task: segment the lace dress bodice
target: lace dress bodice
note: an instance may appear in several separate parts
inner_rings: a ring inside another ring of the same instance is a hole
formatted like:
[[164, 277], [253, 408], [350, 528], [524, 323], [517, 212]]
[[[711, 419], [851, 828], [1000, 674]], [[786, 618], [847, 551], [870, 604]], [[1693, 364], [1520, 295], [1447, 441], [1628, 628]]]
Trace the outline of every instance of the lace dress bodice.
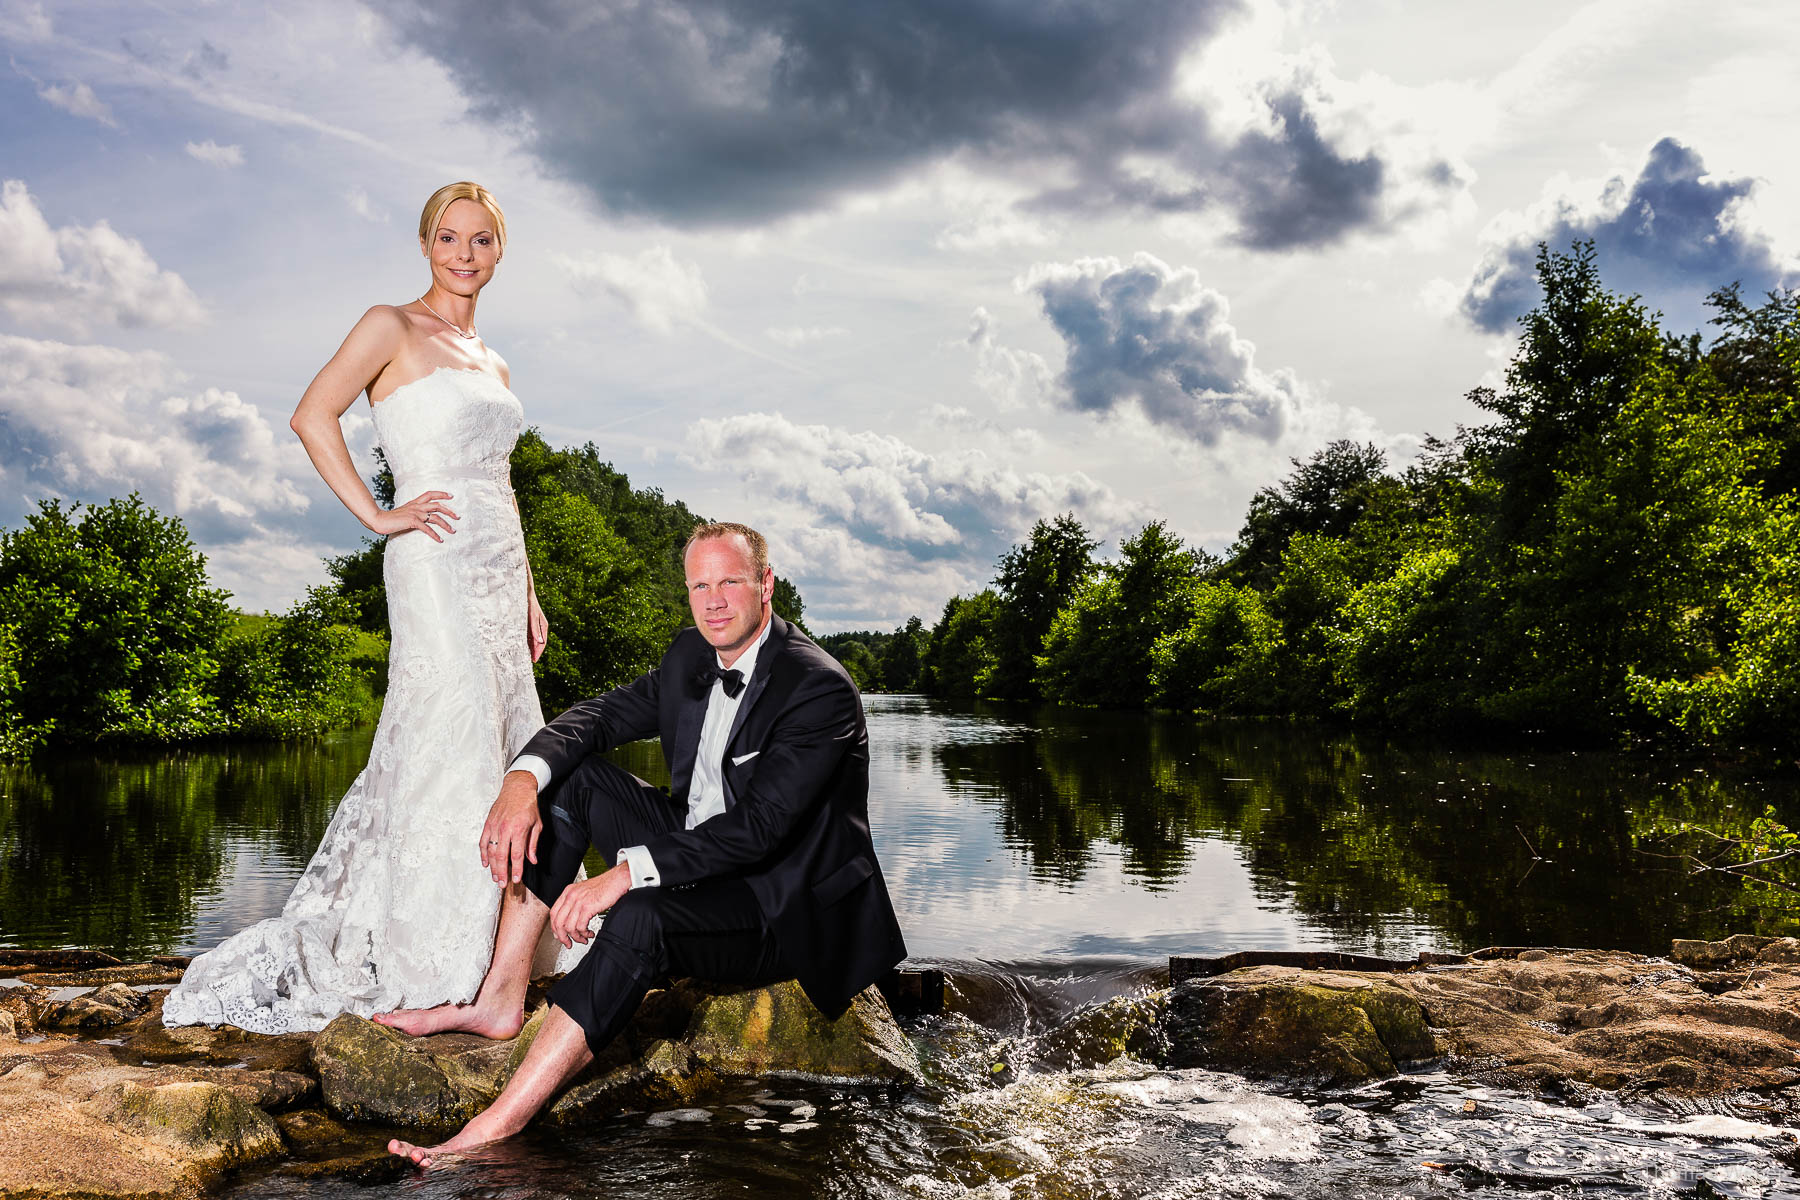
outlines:
[[[402, 503], [429, 489], [451, 493], [454, 532], [437, 541], [417, 530], [390, 537], [383, 556], [391, 629], [389, 687], [367, 765], [343, 797], [319, 846], [279, 915], [251, 926], [195, 960], [163, 1006], [165, 1024], [229, 1024], [264, 1034], [320, 1029], [342, 1011], [362, 1014], [472, 1000], [491, 959], [500, 893], [479, 860], [478, 837], [507, 765], [542, 724], [525, 638], [528, 577], [523, 538], [508, 482], [507, 463], [524, 421], [519, 401], [497, 378], [482, 372], [444, 368], [397, 388], [373, 410], [374, 425]], [[567, 971], [586, 947], [563, 951], [546, 936], [533, 967]]]

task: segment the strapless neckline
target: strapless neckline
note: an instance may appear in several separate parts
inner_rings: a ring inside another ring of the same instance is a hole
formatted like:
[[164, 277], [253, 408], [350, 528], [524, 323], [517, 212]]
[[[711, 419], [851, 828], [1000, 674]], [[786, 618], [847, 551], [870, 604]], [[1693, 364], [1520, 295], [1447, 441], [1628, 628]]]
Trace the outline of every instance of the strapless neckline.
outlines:
[[427, 382], [445, 372], [462, 375], [473, 375], [487, 378], [510, 394], [510, 389], [499, 377], [479, 368], [461, 368], [444, 365], [435, 368], [426, 374], [397, 386], [380, 401], [371, 403], [371, 410], [380, 408], [390, 403], [400, 394]]

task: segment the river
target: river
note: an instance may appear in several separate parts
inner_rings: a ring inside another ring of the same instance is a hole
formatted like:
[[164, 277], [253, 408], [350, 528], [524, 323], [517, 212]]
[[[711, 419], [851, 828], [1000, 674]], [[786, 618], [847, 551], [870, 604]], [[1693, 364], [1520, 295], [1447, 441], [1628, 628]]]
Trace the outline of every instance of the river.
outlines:
[[[1657, 829], [1684, 821], [1719, 828], [1771, 806], [1790, 824], [1800, 820], [1800, 784], [1669, 758], [1619, 754], [1425, 749], [1297, 727], [870, 696], [871, 824], [914, 960], [981, 983], [983, 1019], [928, 1018], [910, 1029], [934, 1066], [930, 1086], [899, 1098], [785, 1082], [698, 1110], [622, 1117], [576, 1135], [535, 1131], [482, 1162], [420, 1179], [403, 1174], [358, 1181], [244, 1175], [232, 1194], [321, 1197], [398, 1190], [434, 1196], [1039, 1196], [1800, 1195], [1793, 1131], [1677, 1108], [1549, 1105], [1423, 1073], [1352, 1092], [1316, 1094], [1251, 1086], [1230, 1076], [1117, 1064], [1099, 1071], [1029, 1075], [997, 1085], [985, 1075], [997, 1039], [1028, 1038], [1085, 1004], [1148, 986], [1169, 956], [1253, 949], [1333, 949], [1393, 956], [1494, 945], [1571, 945], [1665, 953], [1671, 938], [1793, 932], [1789, 910], [1764, 911], [1728, 882], [1693, 877], [1658, 853]], [[202, 951], [239, 926], [276, 913], [368, 747], [366, 731], [311, 743], [85, 758], [0, 770], [0, 945], [101, 947], [126, 957]], [[653, 746], [623, 748], [619, 759], [649, 779], [663, 775]]]

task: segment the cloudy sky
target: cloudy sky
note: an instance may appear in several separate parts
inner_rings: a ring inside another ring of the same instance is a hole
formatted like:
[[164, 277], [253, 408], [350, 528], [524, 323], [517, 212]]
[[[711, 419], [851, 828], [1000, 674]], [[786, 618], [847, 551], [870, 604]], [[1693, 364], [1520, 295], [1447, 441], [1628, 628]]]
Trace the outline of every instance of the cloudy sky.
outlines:
[[[1402, 463], [1422, 436], [1476, 418], [1464, 395], [1505, 365], [1537, 241], [1594, 237], [1608, 282], [1643, 295], [1679, 330], [1700, 327], [1704, 293], [1736, 278], [1752, 293], [1794, 279], [1800, 231], [1800, 95], [1790, 86], [1800, 26], [1783, 0], [1702, 6], [1647, 0], [1470, 5], [1412, 0], [574, 0], [133, 4], [0, 2], [0, 525], [13, 526], [46, 495], [94, 501], [134, 490], [186, 520], [218, 579], [247, 608], [283, 607], [362, 531], [313, 474], [285, 422], [305, 385], [368, 305], [411, 301], [428, 283], [415, 238], [418, 208], [439, 183], [472, 177], [497, 191], [509, 214], [508, 254], [477, 315], [482, 335], [506, 356], [528, 417], [555, 445], [591, 442], [620, 469], [705, 513], [762, 525], [819, 630], [891, 626], [990, 579], [995, 558], [1038, 518], [1072, 510], [1109, 543], [1151, 518], [1216, 551], [1231, 542], [1252, 492], [1333, 437], [1374, 439]], [[352, 446], [365, 454], [373, 434], [363, 405], [345, 419]]]

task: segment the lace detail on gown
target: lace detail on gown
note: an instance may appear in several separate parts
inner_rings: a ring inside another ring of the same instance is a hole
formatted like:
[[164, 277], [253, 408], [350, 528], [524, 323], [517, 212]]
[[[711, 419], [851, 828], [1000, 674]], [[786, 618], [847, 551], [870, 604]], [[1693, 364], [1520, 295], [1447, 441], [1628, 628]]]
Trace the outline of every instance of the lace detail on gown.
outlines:
[[[194, 961], [164, 1003], [165, 1025], [228, 1024], [259, 1033], [319, 1030], [344, 1011], [360, 1014], [472, 1000], [490, 962], [501, 894], [477, 856], [476, 841], [506, 766], [543, 723], [524, 637], [527, 583], [524, 543], [506, 482], [508, 458], [524, 422], [519, 401], [497, 379], [484, 373], [443, 368], [397, 389], [372, 410], [375, 427], [403, 500], [430, 488], [451, 492], [460, 518], [441, 544], [416, 531], [390, 538], [383, 557], [392, 635], [388, 692], [366, 766], [348, 789], [280, 915], [242, 930]], [[546, 935], [534, 961], [534, 973], [569, 970], [587, 947], [564, 950]]]

